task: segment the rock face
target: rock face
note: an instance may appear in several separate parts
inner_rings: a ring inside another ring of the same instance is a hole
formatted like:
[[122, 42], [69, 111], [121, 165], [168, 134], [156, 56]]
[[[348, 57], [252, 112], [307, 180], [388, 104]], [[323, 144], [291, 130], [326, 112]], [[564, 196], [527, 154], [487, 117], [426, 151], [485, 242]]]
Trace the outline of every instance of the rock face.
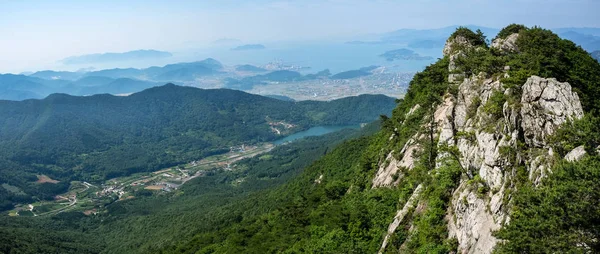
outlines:
[[568, 153], [565, 157], [566, 160], [570, 162], [578, 161], [582, 159], [587, 153], [584, 148], [584, 146], [580, 146], [578, 147], [577, 147]]
[[457, 36], [453, 38], [448, 40], [445, 45], [443, 51], [443, 55], [446, 56], [450, 56], [450, 55], [455, 53], [459, 48], [466, 47], [471, 47], [471, 45], [467, 39], [465, 37], [461, 36]]
[[[460, 164], [467, 172], [454, 192], [447, 213], [449, 237], [458, 239], [458, 253], [490, 253], [498, 241], [492, 233], [510, 220], [508, 215], [510, 195], [506, 190], [513, 187], [517, 164], [527, 166], [530, 180], [537, 184], [547, 174], [552, 162], [553, 152], [546, 140], [566, 120], [583, 117], [583, 111], [578, 95], [574, 93], [568, 83], [561, 83], [554, 79], [546, 79], [535, 76], [530, 77], [522, 87], [521, 96], [506, 88], [498, 79], [487, 79], [482, 76], [473, 76], [462, 81], [455, 96], [447, 94], [432, 114], [437, 127], [435, 132], [438, 138], [438, 146], [456, 146], [460, 154]], [[374, 181], [374, 187], [395, 185], [397, 182], [386, 180], [382, 172], [392, 172], [399, 167], [413, 168], [414, 160], [410, 151], [420, 148], [409, 140], [403, 150], [401, 160], [396, 160], [390, 152], [388, 156], [388, 168], [382, 167]], [[491, 114], [485, 109], [492, 96], [500, 91], [505, 98], [500, 116]], [[570, 160], [581, 159], [583, 148], [577, 148], [566, 157]], [[516, 154], [519, 142], [526, 142], [528, 151], [521, 154]], [[440, 162], [449, 156], [443, 152], [438, 154], [436, 166], [440, 167]], [[424, 135], [417, 133], [411, 140], [417, 140]]]
[[516, 42], [519, 36], [519, 34], [518, 33], [514, 33], [503, 39], [502, 38], [498, 38], [493, 41], [491, 45], [492, 48], [494, 48], [507, 52], [513, 52], [518, 51], [518, 46], [517, 48]]
[[413, 208], [416, 201], [420, 194], [422, 190], [422, 185], [418, 185], [402, 209], [398, 211], [392, 223], [388, 226], [388, 230], [386, 236], [385, 236], [379, 251], [379, 254], [383, 253], [388, 243], [390, 237], [392, 233], [394, 233], [397, 228], [404, 219], [404, 217], [408, 214], [409, 210]]
[[[499, 90], [506, 97], [515, 97], [510, 90], [505, 90], [502, 84], [497, 80], [475, 77], [465, 80], [459, 87], [459, 91], [452, 121], [455, 132], [470, 133], [469, 137], [455, 137], [457, 147], [461, 154], [461, 164], [474, 176], [478, 176], [480, 182], [473, 186], [473, 182], [463, 178], [454, 194], [448, 214], [453, 215], [448, 224], [450, 236], [459, 240], [459, 253], [490, 253], [498, 240], [491, 234], [509, 220], [505, 201], [506, 189], [512, 186], [513, 166], [519, 162], [529, 165], [530, 179], [536, 183], [545, 175], [552, 152], [545, 140], [562, 124], [570, 119], [583, 117], [583, 111], [577, 94], [572, 92], [570, 84], [558, 82], [554, 79], [547, 79], [531, 76], [522, 87], [523, 92], [519, 100], [513, 100], [512, 106], [507, 99], [502, 108], [502, 117], [494, 119], [483, 109], [494, 92]], [[511, 151], [517, 151], [517, 141], [522, 135], [531, 149], [539, 149], [537, 157], [520, 157], [516, 155], [511, 156]], [[480, 192], [478, 187], [485, 187], [488, 191]], [[513, 101], [521, 101], [519, 105]], [[446, 104], [438, 107], [445, 108]]]
[[[386, 157], [385, 159], [381, 164], [375, 176], [372, 181], [372, 188], [374, 188], [397, 185], [397, 184], [402, 178], [402, 174], [401, 169], [405, 169], [409, 170], [413, 168], [415, 160], [413, 156], [420, 148], [416, 141], [420, 137], [418, 133], [407, 141], [400, 153], [402, 157], [401, 160], [397, 160], [393, 155], [395, 151], [391, 151]], [[406, 115], [406, 118], [416, 111], [420, 109], [420, 105], [413, 106]], [[389, 141], [393, 141], [394, 137], [393, 133], [389, 140]]]
[[527, 144], [539, 147], [544, 147], [546, 138], [553, 133], [557, 126], [562, 124], [572, 117], [579, 118], [583, 117], [583, 110], [578, 95], [571, 91], [571, 86], [567, 83], [563, 83], [559, 82], [555, 79], [546, 79], [535, 76], [531, 76], [527, 81], [523, 87], [523, 95], [521, 99], [522, 109], [521, 107], [522, 125]]
[[461, 36], [456, 36], [456, 37], [447, 41], [444, 47], [443, 51], [443, 55], [448, 57], [450, 61], [449, 62], [449, 68], [450, 74], [448, 79], [450, 83], [454, 83], [464, 78], [464, 73], [460, 73], [457, 66], [456, 61], [460, 58], [465, 56], [464, 50], [469, 50], [472, 46], [465, 37]]
[[[399, 161], [393, 157], [393, 151], [387, 155], [386, 160], [387, 166], [381, 166], [373, 180], [373, 188], [381, 187], [386, 186], [392, 186], [396, 180], [400, 180], [400, 170]], [[394, 178], [395, 174], [397, 176], [395, 180]]]
[[[435, 125], [433, 132], [437, 140], [438, 152], [434, 169], [428, 172], [433, 175], [449, 159], [458, 161], [463, 173], [448, 205], [446, 217], [449, 237], [458, 240], [457, 253], [491, 253], [498, 241], [492, 234], [510, 221], [509, 212], [511, 208], [511, 189], [516, 187], [517, 166], [525, 166], [528, 172], [529, 180], [536, 185], [549, 173], [556, 158], [548, 140], [558, 127], [571, 119], [577, 119], [583, 117], [583, 109], [578, 95], [572, 91], [571, 85], [552, 78], [529, 77], [520, 90], [506, 89], [500, 77], [507, 77], [510, 66], [505, 66], [504, 72], [491, 78], [482, 73], [468, 77], [462, 72], [457, 60], [465, 56], [472, 50], [483, 50], [470, 44], [463, 36], [456, 36], [447, 41], [443, 51], [444, 56], [448, 58], [449, 83], [459, 86], [457, 93], [445, 95], [440, 103], [421, 121], [428, 126], [422, 126], [421, 130], [408, 140], [396, 159], [393, 152], [389, 153], [373, 180], [373, 188], [397, 185], [403, 176], [401, 172], [409, 172], [418, 160], [413, 157], [414, 152], [422, 149], [417, 141], [429, 139], [427, 131], [432, 118]], [[491, 46], [505, 53], [518, 52], [517, 41], [520, 34], [514, 33], [503, 39], [495, 39]], [[398, 224], [406, 217], [406, 209], [422, 201], [415, 201], [415, 195], [403, 205], [390, 225], [381, 250], [385, 249], [389, 236], [394, 233]], [[578, 161], [586, 155], [584, 147], [577, 147], [564, 158], [570, 161]], [[411, 114], [421, 106], [415, 105], [407, 115]], [[440, 148], [452, 148], [452, 153]], [[392, 136], [388, 142], [395, 142]]]
[[[464, 133], [472, 133], [472, 138], [456, 137], [456, 144], [462, 156], [461, 165], [482, 180], [475, 186], [467, 179], [463, 179], [454, 194], [449, 212], [453, 217], [449, 221], [449, 234], [458, 240], [460, 253], [490, 253], [497, 242], [492, 233], [509, 220], [505, 202], [506, 188], [512, 186], [513, 166], [519, 162], [529, 165], [530, 179], [536, 183], [545, 175], [552, 152], [545, 140], [562, 124], [570, 119], [583, 117], [583, 111], [577, 94], [572, 92], [570, 84], [558, 82], [554, 79], [547, 79], [531, 76], [523, 86], [519, 106], [516, 102], [511, 105], [507, 99], [503, 106], [502, 117], [494, 119], [483, 109], [494, 91], [503, 92], [505, 97], [514, 97], [511, 90], [505, 90], [498, 80], [475, 78], [465, 80], [459, 87], [453, 122], [456, 131]], [[533, 157], [511, 155], [511, 151], [517, 151], [517, 142], [522, 135], [531, 149], [537, 149], [539, 156]], [[481, 193], [478, 187], [485, 187], [489, 191]], [[479, 105], [472, 105], [479, 99]]]

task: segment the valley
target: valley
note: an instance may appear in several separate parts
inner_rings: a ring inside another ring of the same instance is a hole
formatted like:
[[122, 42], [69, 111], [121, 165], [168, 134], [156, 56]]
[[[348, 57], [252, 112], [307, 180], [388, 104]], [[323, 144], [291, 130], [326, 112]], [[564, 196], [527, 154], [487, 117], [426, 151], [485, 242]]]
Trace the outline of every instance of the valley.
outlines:
[[14, 209], [8, 212], [8, 216], [51, 216], [63, 212], [81, 212], [87, 215], [94, 215], [100, 212], [105, 212], [105, 206], [118, 202], [134, 198], [138, 195], [161, 195], [161, 193], [175, 191], [189, 180], [222, 170], [228, 171], [235, 170], [235, 162], [269, 152], [275, 147], [271, 142], [252, 146], [243, 145], [233, 148], [230, 152], [220, 155], [215, 155], [185, 164], [152, 172], [134, 174], [129, 176], [110, 179], [103, 183], [94, 185], [87, 182], [74, 181], [70, 183], [69, 191], [55, 196], [53, 201], [40, 201], [28, 204], [17, 204]]
[[[52, 216], [62, 212], [81, 212], [88, 216], [107, 211], [105, 207], [113, 203], [136, 198], [136, 195], [160, 195], [171, 192], [177, 192], [180, 186], [193, 179], [220, 171], [231, 171], [236, 170], [238, 161], [268, 153], [277, 146], [287, 145], [296, 140], [312, 136], [319, 136], [345, 129], [358, 129], [366, 124], [359, 125], [337, 126], [319, 126], [308, 129], [271, 142], [248, 145], [244, 144], [230, 147], [230, 152], [211, 156], [180, 165], [159, 170], [152, 172], [136, 173], [129, 176], [114, 178], [95, 185], [84, 181], [71, 181], [68, 192], [56, 195], [53, 200], [40, 200], [34, 203], [22, 204], [17, 204], [13, 210], [8, 211], [8, 216]], [[57, 181], [41, 174], [37, 183], [57, 183]], [[293, 127], [285, 123], [277, 123], [283, 125], [289, 128]], [[244, 179], [241, 179], [234, 184], [239, 184]], [[266, 155], [266, 159], [272, 155]]]

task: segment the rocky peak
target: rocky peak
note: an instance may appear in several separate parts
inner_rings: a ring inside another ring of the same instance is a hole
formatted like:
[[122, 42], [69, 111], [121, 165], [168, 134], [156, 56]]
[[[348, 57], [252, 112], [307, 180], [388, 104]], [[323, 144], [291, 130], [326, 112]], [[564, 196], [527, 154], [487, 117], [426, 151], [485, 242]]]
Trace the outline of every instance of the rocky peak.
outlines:
[[[510, 89], [506, 89], [500, 80], [481, 76], [466, 78], [459, 86], [457, 96], [446, 94], [443, 101], [432, 112], [435, 123], [438, 146], [456, 146], [459, 153], [461, 167], [467, 170], [467, 177], [460, 180], [459, 186], [454, 192], [448, 211], [448, 230], [450, 237], [458, 239], [458, 253], [490, 253], [498, 241], [492, 234], [509, 221], [508, 187], [513, 186], [514, 165], [521, 164], [527, 165], [531, 182], [538, 184], [550, 168], [552, 152], [546, 140], [559, 126], [568, 120], [583, 117], [583, 111], [578, 95], [572, 91], [571, 85], [551, 78], [530, 77], [522, 87], [522, 94], [516, 94]], [[414, 141], [424, 138], [423, 132], [414, 135], [401, 151], [399, 160], [395, 159], [392, 152], [388, 155], [373, 181], [373, 187], [394, 186], [402, 179], [402, 169], [411, 169], [414, 164], [413, 152], [422, 148]], [[511, 97], [520, 96], [516, 99], [501, 101], [499, 116], [492, 116], [488, 109], [490, 103], [496, 103], [494, 96]], [[530, 151], [513, 159], [505, 153], [510, 150], [515, 151], [522, 136]], [[438, 153], [436, 168], [441, 166], [440, 161], [447, 157], [447, 153]], [[581, 151], [575, 151], [569, 158], [581, 158]], [[538, 154], [531, 156], [525, 154]]]
[[449, 59], [448, 69], [450, 73], [449, 80], [450, 83], [457, 83], [465, 77], [465, 73], [461, 70], [457, 64], [457, 60], [467, 57], [468, 54], [473, 51], [485, 50], [487, 48], [485, 38], [481, 32], [481, 31], [474, 32], [466, 28], [461, 27], [447, 40], [443, 50], [443, 55]]
[[443, 49], [443, 55], [445, 56], [449, 56], [453, 54], [457, 51], [464, 48], [471, 47], [473, 46], [466, 37], [459, 35], [458, 35], [453, 38], [451, 38], [447, 40]]
[[[491, 253], [499, 241], [493, 233], [510, 223], [514, 196], [523, 180], [528, 181], [535, 186], [539, 185], [561, 158], [553, 150], [549, 139], [561, 125], [569, 121], [582, 118], [584, 113], [582, 103], [588, 97], [575, 93], [584, 87], [577, 79], [559, 72], [543, 72], [552, 73], [574, 83], [561, 82], [554, 78], [543, 78], [538, 76], [520, 77], [517, 73], [536, 73], [536, 66], [519, 65], [507, 66], [521, 54], [528, 54], [534, 57], [544, 57], [521, 40], [535, 36], [553, 37], [547, 31], [539, 30], [530, 31], [518, 24], [504, 29], [491, 45], [492, 50], [485, 45], [485, 37], [479, 32], [475, 33], [465, 28], [459, 28], [447, 41], [443, 51], [445, 59], [437, 63], [427, 77], [411, 84], [419, 94], [435, 91], [436, 101], [408, 98], [409, 105], [402, 105], [405, 116], [394, 129], [415, 128], [404, 120], [418, 110], [421, 120], [419, 130], [403, 136], [392, 134], [388, 141], [393, 146], [381, 154], [379, 168], [372, 182], [372, 188], [402, 186], [404, 178], [411, 182], [415, 172], [433, 175], [460, 171], [460, 179], [454, 180], [457, 185], [450, 188], [452, 195], [447, 203], [445, 220], [448, 236], [458, 241], [457, 253]], [[399, 225], [406, 224], [405, 228], [409, 233], [419, 226], [410, 221], [404, 211], [417, 208], [421, 204], [427, 205], [425, 194], [414, 191], [411, 199], [420, 198], [403, 204], [389, 229], [382, 248], [389, 244], [388, 239]], [[593, 153], [580, 145], [563, 157], [568, 161], [578, 161]], [[443, 80], [440, 76], [448, 75], [446, 93], [429, 89], [427, 81]], [[495, 60], [500, 64], [490, 67], [478, 68], [486, 63], [480, 59]], [[433, 155], [435, 159], [422, 160], [428, 155]], [[432, 187], [423, 183], [422, 188], [426, 190]], [[514, 70], [515, 66], [525, 71]], [[496, 50], [505, 53], [499, 55]]]
[[444, 47], [443, 51], [443, 55], [449, 58], [449, 64], [448, 69], [451, 73], [448, 78], [450, 83], [455, 83], [460, 79], [464, 78], [464, 73], [458, 73], [458, 68], [456, 63], [457, 59], [461, 57], [465, 57], [465, 53], [464, 51], [474, 46], [463, 36], [458, 35], [458, 36], [448, 39]]

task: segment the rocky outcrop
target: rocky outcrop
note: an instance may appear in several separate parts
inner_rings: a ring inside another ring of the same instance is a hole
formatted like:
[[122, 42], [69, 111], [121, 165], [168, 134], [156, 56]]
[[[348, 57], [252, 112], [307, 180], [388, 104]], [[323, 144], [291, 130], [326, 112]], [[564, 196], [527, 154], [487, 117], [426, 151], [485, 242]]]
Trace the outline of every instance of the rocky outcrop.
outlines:
[[399, 161], [393, 157], [393, 151], [386, 156], [385, 163], [387, 163], [387, 166], [380, 166], [380, 167], [376, 175], [373, 179], [372, 184], [372, 188], [375, 188], [394, 185], [392, 184], [401, 178], [399, 174], [401, 174], [400, 170]]
[[397, 185], [402, 178], [403, 174], [401, 171], [403, 169], [409, 170], [413, 168], [415, 163], [415, 157], [414, 159], [415, 152], [420, 149], [420, 145], [416, 141], [418, 137], [421, 138], [418, 133], [410, 139], [406, 143], [400, 153], [402, 156], [401, 160], [398, 161], [393, 155], [395, 151], [391, 151], [387, 156], [383, 163], [380, 163], [380, 166], [375, 176], [372, 181], [372, 188], [386, 187], [393, 186]]
[[[401, 169], [405, 169], [409, 170], [413, 168], [415, 161], [414, 156], [415, 152], [419, 150], [420, 146], [416, 143], [417, 138], [421, 138], [419, 133], [417, 133], [410, 139], [409, 139], [400, 152], [402, 158], [398, 161], [393, 155], [395, 151], [391, 151], [380, 165], [376, 174], [372, 181], [372, 188], [395, 186], [402, 178], [402, 174]], [[420, 105], [416, 104], [406, 113], [405, 118], [411, 115], [416, 111], [420, 109]], [[388, 140], [392, 141], [395, 136], [393, 133]]]
[[518, 51], [518, 48], [516, 43], [519, 36], [519, 34], [518, 33], [514, 33], [505, 38], [498, 38], [493, 41], [491, 45], [492, 48], [495, 48], [505, 52], [514, 52]]
[[323, 180], [323, 174], [321, 174], [318, 178], [314, 180], [314, 183], [317, 184], [321, 184]]
[[[447, 214], [449, 236], [458, 240], [458, 253], [490, 253], [498, 241], [493, 235], [493, 231], [497, 230], [510, 220], [508, 213], [510, 196], [506, 190], [514, 186], [515, 165], [526, 165], [532, 182], [537, 184], [549, 173], [554, 154], [546, 140], [562, 124], [571, 119], [583, 117], [583, 111], [577, 94], [573, 92], [569, 84], [533, 76], [522, 86], [522, 94], [518, 95], [504, 88], [503, 84], [497, 79], [487, 79], [482, 75], [465, 79], [459, 86], [457, 96], [447, 95], [432, 113], [436, 128], [434, 133], [438, 139], [438, 146], [455, 146], [459, 152], [459, 162], [466, 173], [454, 192]], [[391, 186], [398, 183], [391, 180], [390, 174], [403, 167], [412, 168], [415, 162], [413, 151], [419, 148], [414, 141], [424, 138], [423, 134], [416, 134], [403, 148], [401, 160], [397, 160], [389, 154], [387, 159], [390, 163], [380, 171], [374, 180], [374, 187]], [[485, 109], [492, 95], [503, 92], [505, 99], [500, 116], [493, 116]], [[582, 158], [582, 148], [578, 148], [568, 155], [569, 161]], [[449, 155], [441, 151], [436, 159], [436, 166], [440, 167]], [[518, 142], [526, 143], [529, 151], [518, 154]]]
[[467, 191], [458, 193], [457, 198], [460, 202], [453, 202], [447, 218], [449, 227], [450, 238], [455, 238], [459, 240], [459, 249], [461, 253], [489, 253], [496, 244], [499, 241], [489, 233], [499, 229], [500, 227], [493, 215], [487, 209], [487, 204], [486, 200], [480, 198], [473, 192]]
[[397, 228], [403, 220], [406, 215], [408, 214], [409, 210], [413, 208], [416, 201], [417, 201], [420, 194], [422, 190], [422, 185], [418, 185], [411, 196], [405, 204], [402, 209], [397, 211], [397, 213], [394, 218], [393, 222], [388, 226], [388, 230], [378, 253], [380, 254], [384, 252], [389, 240], [390, 236], [395, 232]]
[[583, 115], [583, 110], [578, 95], [571, 90], [571, 86], [567, 83], [563, 83], [559, 82], [555, 79], [548, 79], [532, 76], [527, 81], [523, 86], [523, 95], [521, 99], [521, 104], [522, 126], [527, 144], [537, 147], [544, 147], [547, 145], [545, 141], [547, 137], [551, 135], [558, 126], [564, 123], [571, 118], [581, 118]]
[[449, 145], [454, 145], [453, 132], [454, 134], [454, 126], [452, 122], [454, 111], [454, 98], [451, 96], [446, 96], [442, 105], [438, 107], [434, 113], [434, 121], [438, 127], [439, 137], [439, 144], [443, 143]]
[[420, 105], [418, 104], [416, 104], [416, 105], [412, 107], [406, 115], [405, 118], [411, 115], [416, 111], [419, 109], [420, 109]]
[[[467, 79], [460, 85], [452, 122], [456, 133], [464, 133], [456, 138], [456, 145], [461, 154], [461, 165], [469, 171], [469, 177], [462, 180], [453, 195], [452, 203], [448, 213], [452, 218], [448, 223], [449, 235], [459, 240], [459, 253], [490, 253], [497, 242], [492, 233], [508, 221], [506, 188], [512, 187], [514, 164], [524, 164], [529, 166], [530, 179], [535, 183], [539, 182], [550, 168], [549, 164], [553, 157], [553, 152], [545, 141], [558, 127], [569, 119], [582, 117], [583, 113], [579, 99], [568, 83], [561, 83], [553, 79], [545, 79], [534, 76], [529, 78], [522, 88], [522, 94], [518, 104], [507, 99], [502, 108], [502, 116], [498, 119], [492, 118], [484, 108], [494, 91], [503, 92], [505, 97], [515, 97], [511, 90], [505, 90], [500, 81], [478, 77]], [[518, 139], [523, 136], [532, 151], [525, 154], [538, 154], [529, 157], [524, 154], [516, 154]], [[438, 107], [445, 108], [445, 104]]]
[[[456, 138], [456, 145], [461, 155], [461, 166], [467, 170], [467, 178], [463, 179], [454, 193], [448, 213], [452, 219], [448, 221], [449, 234], [458, 240], [460, 253], [489, 253], [497, 241], [492, 235], [492, 231], [498, 229], [506, 218], [502, 203], [507, 175], [506, 169], [510, 167], [510, 161], [502, 157], [501, 150], [505, 147], [515, 147], [518, 137], [517, 130], [507, 121], [491, 119], [483, 109], [494, 91], [503, 91], [503, 85], [497, 80], [473, 77], [464, 81], [459, 87], [453, 122], [456, 132], [464, 133]], [[513, 110], [504, 110], [505, 119], [517, 118]], [[480, 181], [472, 181], [473, 177]], [[481, 192], [482, 188], [489, 191]]]
[[446, 43], [443, 49], [443, 55], [445, 56], [449, 56], [453, 54], [462, 48], [468, 47], [472, 47], [470, 43], [465, 37], [461, 36], [457, 36], [455, 37], [450, 39], [446, 41]]
[[567, 154], [566, 153], [565, 159], [570, 162], [573, 162], [581, 160], [587, 153], [584, 148], [584, 146], [579, 146], [574, 149]]
[[[486, 47], [472, 44], [464, 37], [456, 35], [447, 41], [443, 51], [444, 56], [449, 60], [448, 65], [450, 88], [458, 87], [458, 92], [447, 93], [432, 111], [427, 110], [421, 130], [407, 141], [396, 159], [393, 152], [389, 153], [373, 181], [373, 187], [394, 186], [400, 182], [393, 179], [403, 178], [402, 171], [407, 177], [417, 161], [413, 154], [423, 148], [418, 144], [429, 144], [431, 127], [438, 145], [435, 169], [428, 168], [430, 176], [442, 170], [448, 160], [457, 160], [463, 173], [448, 205], [446, 214], [448, 235], [458, 241], [457, 253], [491, 253], [498, 241], [492, 233], [510, 221], [511, 196], [517, 183], [517, 168], [526, 167], [530, 182], [537, 185], [550, 173], [553, 165], [559, 159], [552, 149], [548, 140], [561, 125], [572, 119], [580, 119], [584, 114], [578, 94], [572, 91], [571, 85], [552, 78], [530, 77], [520, 87], [508, 88], [500, 80], [509, 76], [510, 66], [505, 66], [503, 71], [493, 74], [463, 72], [458, 60]], [[519, 33], [494, 40], [491, 47], [504, 53], [518, 52]], [[380, 250], [384, 250], [389, 238], [406, 215], [403, 210], [399, 211], [389, 228]], [[586, 150], [579, 146], [564, 157], [569, 161], [578, 161], [586, 155]], [[404, 208], [414, 206], [412, 201], [404, 204]], [[407, 115], [411, 114], [421, 106], [416, 105]], [[427, 203], [424, 199], [415, 203]], [[409, 232], [417, 225], [411, 225]]]
[[465, 37], [461, 36], [457, 36], [448, 40], [445, 45], [443, 51], [443, 55], [449, 57], [449, 68], [450, 74], [448, 78], [450, 83], [454, 83], [464, 78], [464, 73], [460, 73], [456, 63], [458, 59], [465, 56], [465, 51], [473, 47], [470, 43]]

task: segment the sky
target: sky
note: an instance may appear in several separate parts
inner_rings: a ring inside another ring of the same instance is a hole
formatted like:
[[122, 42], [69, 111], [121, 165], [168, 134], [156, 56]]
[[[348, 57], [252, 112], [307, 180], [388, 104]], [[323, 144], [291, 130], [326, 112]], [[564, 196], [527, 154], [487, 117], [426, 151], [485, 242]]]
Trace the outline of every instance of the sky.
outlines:
[[490, 1], [478, 0], [307, 0], [208, 0], [198, 1], [176, 0], [168, 1], [146, 0], [109, 0], [101, 1], [59, 0], [48, 1], [44, 0], [0, 0], [0, 73], [32, 71], [53, 66], [61, 59], [75, 55], [110, 52], [122, 52], [139, 49], [151, 49], [175, 51], [194, 45], [200, 47], [222, 38], [235, 38], [250, 43], [260, 43], [278, 41], [301, 41], [340, 40], [366, 35], [380, 34], [403, 28], [434, 28], [469, 24], [500, 28], [511, 23], [541, 26], [547, 28], [570, 27], [600, 27], [600, 18], [597, 13], [600, 8], [600, 0], [501, 0]]

